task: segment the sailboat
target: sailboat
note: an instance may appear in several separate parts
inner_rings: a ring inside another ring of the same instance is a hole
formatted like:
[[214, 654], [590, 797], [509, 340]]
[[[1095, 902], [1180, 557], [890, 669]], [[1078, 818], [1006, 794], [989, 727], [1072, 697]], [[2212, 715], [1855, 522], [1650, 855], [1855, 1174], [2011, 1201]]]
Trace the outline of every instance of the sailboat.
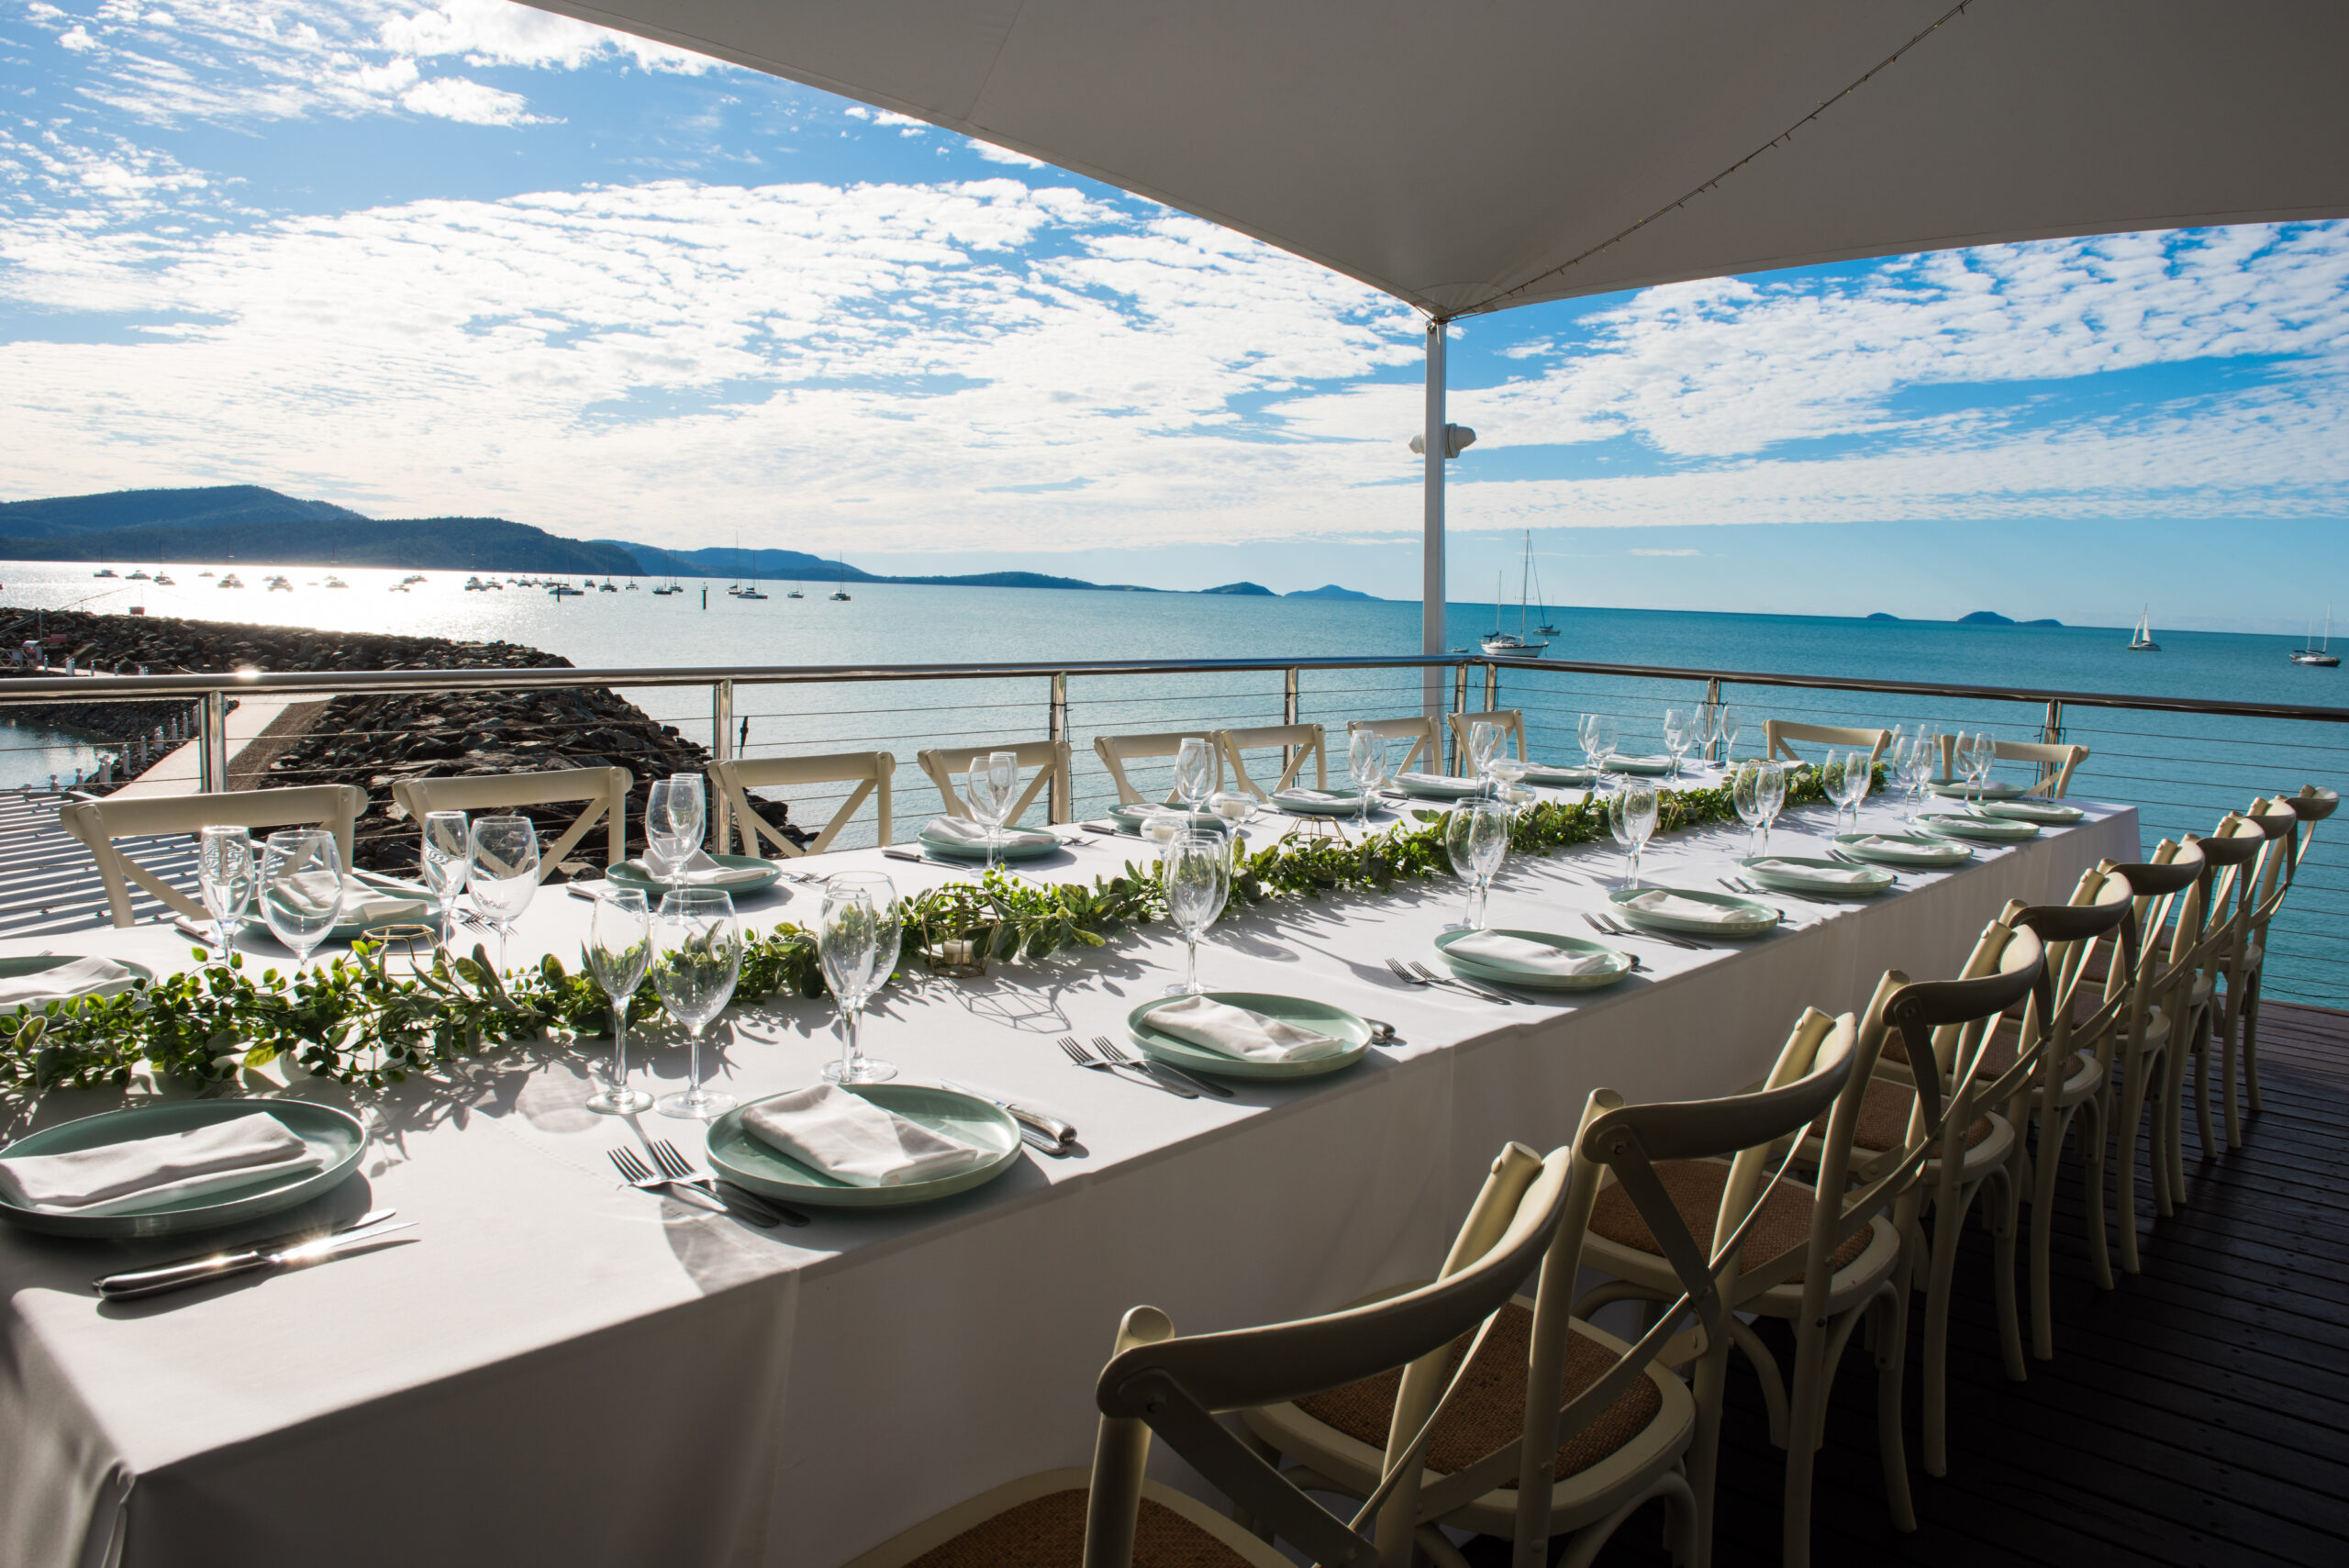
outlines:
[[[849, 602], [852, 596], [841, 587], [837, 587], [828, 599], [836, 602]], [[840, 578], [836, 580], [844, 583], [845, 577], [844, 558], [840, 561]]]
[[769, 596], [760, 591], [757, 584], [756, 565], [756, 555], [754, 550], [751, 559], [750, 585], [737, 596], [742, 600], [765, 602]]
[[2323, 641], [2320, 646], [2312, 634], [2307, 645], [2291, 652], [2288, 656], [2293, 663], [2319, 667], [2337, 667], [2340, 663], [2340, 656], [2330, 654], [2329, 650], [2331, 603], [2328, 604]]
[[790, 599], [797, 600], [804, 599], [805, 595], [800, 584], [800, 579], [796, 575], [794, 584], [786, 596]]
[[[1561, 628], [1552, 622], [1536, 568], [1532, 570], [1534, 595], [1541, 617], [1541, 623], [1535, 628], [1538, 633], [1547, 638], [1555, 638], [1561, 635]], [[1530, 531], [1528, 540], [1528, 557], [1530, 564]]]
[[[1549, 646], [1548, 641], [1529, 640], [1527, 632], [1531, 569], [1530, 529], [1525, 535], [1525, 553], [1520, 584], [1520, 626], [1518, 633], [1512, 634], [1497, 628], [1479, 639], [1482, 650], [1488, 654], [1529, 657], [1539, 656]], [[1497, 621], [1500, 604], [1500, 580], [1497, 573], [1496, 617]]]
[[2128, 646], [2128, 651], [2160, 651], [2160, 646], [2151, 638], [2149, 619], [2149, 604], [2141, 610], [2141, 617]]

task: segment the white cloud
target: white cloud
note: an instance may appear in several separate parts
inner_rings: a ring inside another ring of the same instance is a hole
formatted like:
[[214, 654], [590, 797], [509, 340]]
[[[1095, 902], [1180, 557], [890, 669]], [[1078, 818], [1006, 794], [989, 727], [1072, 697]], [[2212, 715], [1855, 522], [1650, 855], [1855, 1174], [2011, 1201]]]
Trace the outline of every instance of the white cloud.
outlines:
[[985, 161], [1015, 167], [1034, 168], [1047, 167], [1044, 161], [981, 140], [971, 139], [970, 147]]
[[544, 117], [529, 115], [525, 97], [463, 78], [436, 78], [419, 83], [400, 95], [400, 103], [414, 113], [484, 126], [507, 126], [528, 123], [544, 123]]
[[77, 24], [60, 37], [59, 41], [61, 47], [71, 50], [86, 51], [95, 50], [98, 46], [95, 40], [83, 26]]

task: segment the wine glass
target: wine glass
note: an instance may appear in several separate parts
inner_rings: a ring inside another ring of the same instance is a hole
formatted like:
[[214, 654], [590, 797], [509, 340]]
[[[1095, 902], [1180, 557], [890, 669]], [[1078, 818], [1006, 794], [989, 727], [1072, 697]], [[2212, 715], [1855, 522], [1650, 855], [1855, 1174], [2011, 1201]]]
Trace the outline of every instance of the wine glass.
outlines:
[[1594, 769], [1599, 768], [1603, 762], [1613, 757], [1619, 743], [1620, 728], [1615, 716], [1608, 714], [1592, 714], [1585, 716], [1582, 742], [1589, 765]]
[[735, 991], [741, 958], [741, 940], [729, 894], [718, 888], [677, 888], [663, 895], [651, 934], [661, 953], [652, 972], [656, 988], [668, 1012], [687, 1028], [690, 1041], [689, 1081], [685, 1090], [662, 1097], [654, 1106], [662, 1115], [685, 1119], [712, 1120], [735, 1106], [734, 1095], [709, 1092], [701, 1082], [699, 1049], [705, 1029], [724, 1010]]
[[1755, 836], [1765, 825], [1767, 813], [1762, 782], [1763, 772], [1769, 764], [1757, 760], [1750, 760], [1736, 766], [1731, 782], [1731, 800], [1738, 817], [1748, 828], [1747, 859], [1757, 856]]
[[1504, 744], [1488, 762], [1486, 768], [1497, 784], [1497, 794], [1503, 802], [1510, 806], [1513, 816], [1516, 790], [1527, 773], [1529, 766], [1522, 755], [1511, 755], [1508, 747]]
[[1467, 886], [1461, 920], [1446, 924], [1446, 929], [1478, 930], [1485, 929], [1485, 908], [1490, 880], [1504, 861], [1508, 843], [1509, 815], [1500, 803], [1488, 800], [1463, 801], [1445, 819], [1445, 849], [1454, 872]]
[[1715, 708], [1712, 726], [1712, 738], [1720, 747], [1720, 761], [1725, 765], [1732, 759], [1734, 743], [1740, 729], [1741, 721], [1738, 709], [1732, 705], [1721, 704]]
[[1976, 816], [1982, 815], [1981, 805], [1996, 759], [1996, 739], [1992, 732], [1985, 730], [1974, 734], [1967, 771], [1973, 792], [1973, 809]]
[[313, 828], [281, 830], [271, 834], [265, 842], [260, 881], [264, 919], [279, 941], [296, 955], [297, 974], [306, 968], [307, 959], [340, 920], [343, 892], [341, 858], [333, 832]]
[[845, 1036], [842, 1058], [823, 1069], [826, 1080], [845, 1084], [884, 1082], [896, 1076], [896, 1069], [890, 1063], [863, 1056], [858, 1040], [864, 1005], [893, 971], [899, 952], [902, 916], [896, 890], [888, 876], [875, 873], [845, 873], [827, 879], [818, 921], [817, 940], [819, 965], [843, 1015]]
[[420, 866], [425, 881], [440, 905], [441, 945], [445, 949], [452, 944], [455, 904], [468, 879], [470, 848], [467, 815], [463, 811], [429, 811], [423, 820]]
[[996, 867], [1004, 821], [1009, 813], [1017, 787], [1017, 754], [1010, 751], [1000, 751], [970, 758], [966, 772], [966, 795], [974, 818], [986, 829], [987, 871], [992, 873]]
[[640, 1114], [652, 1106], [652, 1096], [645, 1091], [627, 1087], [627, 1007], [649, 970], [652, 924], [643, 891], [606, 886], [596, 896], [586, 949], [590, 968], [609, 1002], [614, 1035], [613, 1057], [606, 1087], [587, 1099], [586, 1108], [605, 1115]]
[[251, 898], [254, 876], [254, 849], [248, 831], [244, 828], [214, 826], [202, 828], [199, 837], [199, 878], [202, 898], [217, 929], [221, 960], [225, 962], [230, 950], [230, 927], [243, 917]]
[[533, 822], [524, 816], [507, 815], [480, 817], [470, 824], [468, 883], [475, 908], [495, 929], [499, 938], [498, 970], [505, 972], [509, 928], [530, 905], [539, 881], [540, 848]]
[[1162, 854], [1162, 878], [1170, 917], [1186, 941], [1186, 974], [1183, 984], [1166, 986], [1165, 995], [1197, 995], [1201, 992], [1197, 974], [1197, 940], [1220, 915], [1229, 895], [1230, 874], [1230, 846], [1220, 834], [1184, 832], [1170, 840]]
[[1695, 710], [1682, 706], [1667, 706], [1664, 717], [1664, 734], [1666, 749], [1673, 758], [1673, 778], [1680, 777], [1683, 757], [1697, 740], [1699, 730]]
[[1780, 762], [1765, 760], [1761, 762], [1760, 797], [1765, 808], [1762, 842], [1763, 853], [1767, 854], [1769, 831], [1785, 805], [1788, 787], [1789, 776], [1787, 767]]
[[704, 795], [704, 782], [700, 773], [673, 773], [667, 782], [672, 785], [668, 806], [672, 830], [683, 847], [675, 858], [683, 860], [702, 844], [707, 818]]
[[1825, 753], [1820, 764], [1820, 778], [1823, 794], [1835, 809], [1834, 828], [1840, 831], [1843, 814], [1844, 784], [1849, 766], [1849, 755], [1830, 748]]
[[1640, 886], [1642, 853], [1655, 828], [1658, 813], [1658, 789], [1653, 780], [1642, 777], [1626, 777], [1608, 801], [1609, 832], [1626, 851], [1629, 859], [1629, 887]]
[[1189, 811], [1197, 813], [1213, 787], [1215, 772], [1213, 751], [1208, 740], [1201, 737], [1187, 737], [1181, 741], [1174, 771], [1174, 793]]
[[644, 827], [647, 844], [654, 862], [649, 868], [664, 885], [684, 885], [673, 878], [698, 843], [699, 780], [671, 777], [653, 781], [648, 790]]
[[1941, 766], [1941, 737], [1935, 732], [1920, 725], [1912, 740], [1902, 774], [1908, 820], [1913, 825], [1921, 813], [1933, 779]]
[[1365, 832], [1375, 793], [1385, 781], [1387, 762], [1387, 739], [1366, 727], [1350, 730], [1348, 744], [1348, 770], [1358, 794], [1359, 824]]
[[1847, 760], [1843, 801], [1854, 833], [1859, 829], [1859, 810], [1874, 788], [1876, 759], [1874, 753], [1854, 751]]
[[1493, 782], [1490, 770], [1492, 760], [1499, 749], [1503, 734], [1503, 726], [1491, 721], [1480, 720], [1470, 724], [1468, 738], [1468, 761], [1474, 775], [1489, 788]]

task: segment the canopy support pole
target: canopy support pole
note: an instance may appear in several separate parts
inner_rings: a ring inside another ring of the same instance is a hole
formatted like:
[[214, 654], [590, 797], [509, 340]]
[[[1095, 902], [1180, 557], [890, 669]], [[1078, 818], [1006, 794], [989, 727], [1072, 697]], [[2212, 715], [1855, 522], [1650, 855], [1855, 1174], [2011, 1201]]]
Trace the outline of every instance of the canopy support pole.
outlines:
[[[1423, 473], [1422, 653], [1439, 656], [1447, 651], [1445, 560], [1444, 473], [1447, 443], [1446, 391], [1446, 324], [1442, 318], [1432, 318], [1427, 323]], [[1443, 671], [1432, 663], [1423, 671], [1423, 713], [1432, 717], [1445, 711]]]

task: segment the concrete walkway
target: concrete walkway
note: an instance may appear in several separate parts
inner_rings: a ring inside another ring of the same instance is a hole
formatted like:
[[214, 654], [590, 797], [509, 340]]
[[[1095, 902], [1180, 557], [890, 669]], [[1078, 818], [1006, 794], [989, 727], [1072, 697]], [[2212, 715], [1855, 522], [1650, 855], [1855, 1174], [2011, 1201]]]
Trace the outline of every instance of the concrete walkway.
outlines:
[[[199, 793], [201, 783], [201, 740], [193, 739], [154, 762], [135, 780], [108, 794], [109, 799], [132, 799], [185, 795]], [[238, 758], [291, 708], [324, 706], [321, 703], [286, 698], [244, 698], [226, 717], [227, 747], [230, 776], [236, 777]]]

